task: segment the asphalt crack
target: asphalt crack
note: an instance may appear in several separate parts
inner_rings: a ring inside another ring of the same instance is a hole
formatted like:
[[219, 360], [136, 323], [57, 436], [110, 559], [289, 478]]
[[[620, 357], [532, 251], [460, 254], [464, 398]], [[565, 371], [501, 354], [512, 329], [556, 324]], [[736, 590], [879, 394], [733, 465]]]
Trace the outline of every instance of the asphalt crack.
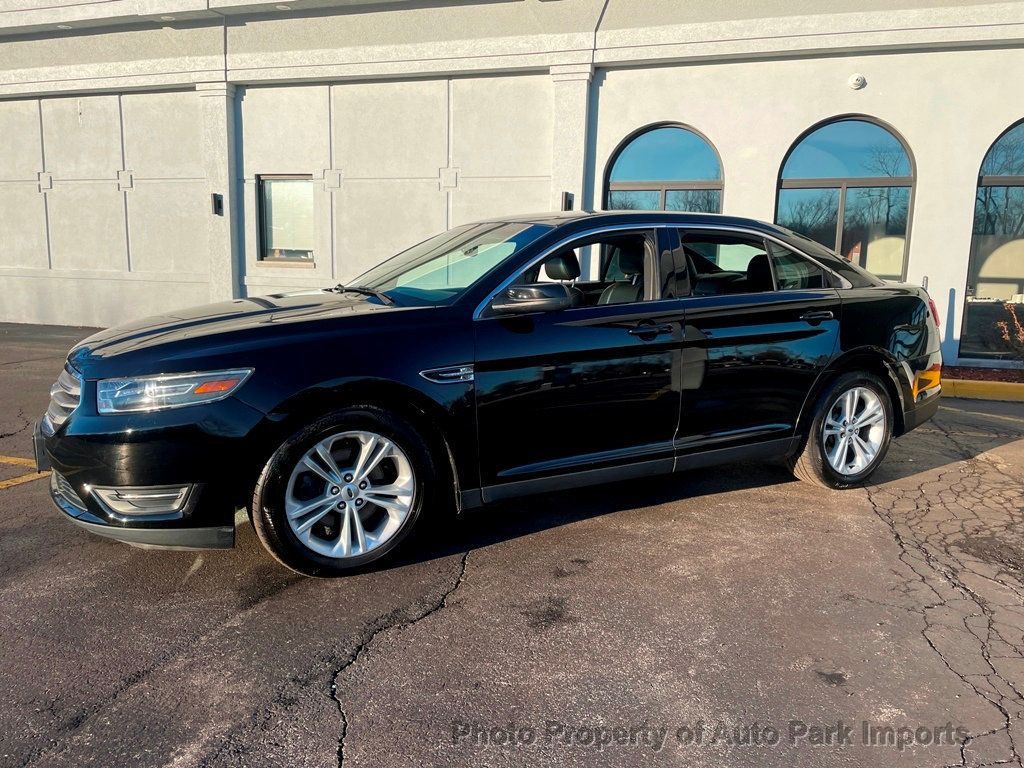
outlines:
[[[1003, 754], [987, 756], [986, 765], [1023, 765], [1015, 729], [1024, 715], [1024, 695], [1019, 682], [1006, 672], [1024, 665], [1020, 639], [1024, 630], [1024, 578], [1014, 545], [1024, 541], [1024, 484], [1009, 465], [987, 452], [968, 435], [936, 418], [931, 424], [941, 438], [934, 448], [941, 457], [953, 460], [946, 468], [924, 473], [914, 487], [893, 482], [869, 485], [865, 492], [875, 514], [889, 528], [900, 552], [899, 559], [913, 576], [901, 575], [905, 582], [901, 592], [922, 620], [921, 637], [943, 665], [977, 696], [996, 709], [1001, 726], [965, 737], [959, 746], [960, 766], [981, 764], [979, 757], [969, 754], [982, 740], [995, 741], [1005, 734], [1005, 744], [994, 744]], [[1017, 440], [1023, 435], [1012, 433], [1001, 437]], [[976, 436], [991, 440], [992, 432]]]
[[0, 439], [4, 439], [16, 436], [22, 433], [31, 425], [32, 421], [25, 416], [23, 408], [19, 408], [15, 417], [15, 419], [22, 422], [21, 426], [14, 430], [9, 432], [0, 432]]
[[331, 697], [335, 701], [341, 721], [341, 730], [339, 735], [337, 751], [337, 767], [343, 768], [347, 744], [349, 725], [349, 717], [340, 694], [340, 678], [358, 662], [366, 650], [382, 635], [393, 630], [405, 629], [423, 621], [447, 607], [449, 600], [462, 584], [466, 575], [469, 555], [471, 550], [467, 549], [461, 557], [457, 574], [450, 587], [443, 592], [436, 600], [426, 606], [420, 611], [409, 615], [408, 609], [401, 609], [384, 614], [374, 622], [359, 644], [355, 647], [344, 664], [335, 671], [331, 677]]

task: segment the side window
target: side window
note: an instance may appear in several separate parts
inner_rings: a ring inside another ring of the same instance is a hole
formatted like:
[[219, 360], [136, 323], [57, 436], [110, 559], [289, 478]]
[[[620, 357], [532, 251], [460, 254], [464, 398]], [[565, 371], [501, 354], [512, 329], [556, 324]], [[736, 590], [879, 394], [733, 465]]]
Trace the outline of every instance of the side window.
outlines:
[[[521, 284], [550, 281], [570, 282], [574, 307], [629, 303], [646, 300], [652, 280], [650, 275], [653, 253], [654, 234], [646, 232], [609, 233], [585, 239], [549, 256], [520, 275], [516, 282]], [[600, 275], [600, 280], [582, 282], [579, 277], [583, 273]]]
[[774, 243], [769, 243], [769, 247], [777, 283], [779, 290], [791, 290], [825, 288], [829, 286], [829, 282], [823, 270], [813, 263], [785, 248]]
[[771, 265], [764, 241], [756, 237], [728, 233], [687, 231], [680, 233], [683, 251], [686, 256], [690, 272], [691, 294], [696, 296], [719, 295], [766, 292], [774, 290]]

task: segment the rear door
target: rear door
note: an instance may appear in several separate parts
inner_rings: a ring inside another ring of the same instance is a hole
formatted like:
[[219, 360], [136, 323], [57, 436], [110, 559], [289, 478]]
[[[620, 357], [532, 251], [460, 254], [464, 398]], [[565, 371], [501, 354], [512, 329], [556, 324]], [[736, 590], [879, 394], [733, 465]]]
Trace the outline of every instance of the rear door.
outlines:
[[758, 234], [720, 230], [680, 230], [681, 247], [676, 250], [678, 259], [684, 260], [690, 283], [690, 296], [685, 299], [685, 334], [683, 342], [682, 407], [676, 446], [680, 454], [711, 448], [720, 448], [792, 437], [803, 402], [816, 379], [837, 349], [841, 303], [827, 272], [805, 258]]

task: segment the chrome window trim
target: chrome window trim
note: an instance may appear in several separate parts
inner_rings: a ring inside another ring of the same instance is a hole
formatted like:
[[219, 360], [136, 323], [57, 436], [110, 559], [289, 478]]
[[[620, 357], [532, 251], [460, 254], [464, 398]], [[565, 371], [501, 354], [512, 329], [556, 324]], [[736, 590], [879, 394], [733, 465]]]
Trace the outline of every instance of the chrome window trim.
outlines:
[[[687, 224], [671, 222], [649, 222], [598, 227], [568, 236], [549, 247], [511, 276], [505, 279], [478, 304], [473, 313], [472, 320], [480, 320], [483, 311], [496, 295], [506, 288], [523, 272], [543, 261], [554, 253], [574, 241], [597, 235], [616, 232], [667, 229], [685, 230], [690, 229], [698, 231], [709, 230], [737, 233], [769, 240], [809, 261], [838, 281], [841, 289], [848, 289], [853, 287], [849, 281], [805, 252], [770, 233], [747, 227], [717, 224]], [[666, 300], [658, 298], [650, 301], [659, 301]]]

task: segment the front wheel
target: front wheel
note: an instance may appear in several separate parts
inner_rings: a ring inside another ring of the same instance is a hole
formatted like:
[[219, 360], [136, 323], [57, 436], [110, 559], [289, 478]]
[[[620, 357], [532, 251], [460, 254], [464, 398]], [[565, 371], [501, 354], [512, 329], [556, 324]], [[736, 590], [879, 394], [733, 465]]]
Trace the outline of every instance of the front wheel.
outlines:
[[837, 378], [819, 400], [803, 449], [791, 463], [793, 474], [800, 479], [833, 489], [843, 489], [865, 482], [882, 462], [891, 442], [893, 422], [893, 407], [885, 386], [877, 377], [866, 373], [846, 373]]
[[434, 488], [430, 486], [436, 476], [427, 444], [411, 426], [384, 410], [368, 406], [329, 414], [282, 443], [265, 467], [253, 494], [253, 523], [260, 540], [275, 558], [291, 569], [313, 577], [341, 575], [379, 560], [397, 548], [412, 533]]

